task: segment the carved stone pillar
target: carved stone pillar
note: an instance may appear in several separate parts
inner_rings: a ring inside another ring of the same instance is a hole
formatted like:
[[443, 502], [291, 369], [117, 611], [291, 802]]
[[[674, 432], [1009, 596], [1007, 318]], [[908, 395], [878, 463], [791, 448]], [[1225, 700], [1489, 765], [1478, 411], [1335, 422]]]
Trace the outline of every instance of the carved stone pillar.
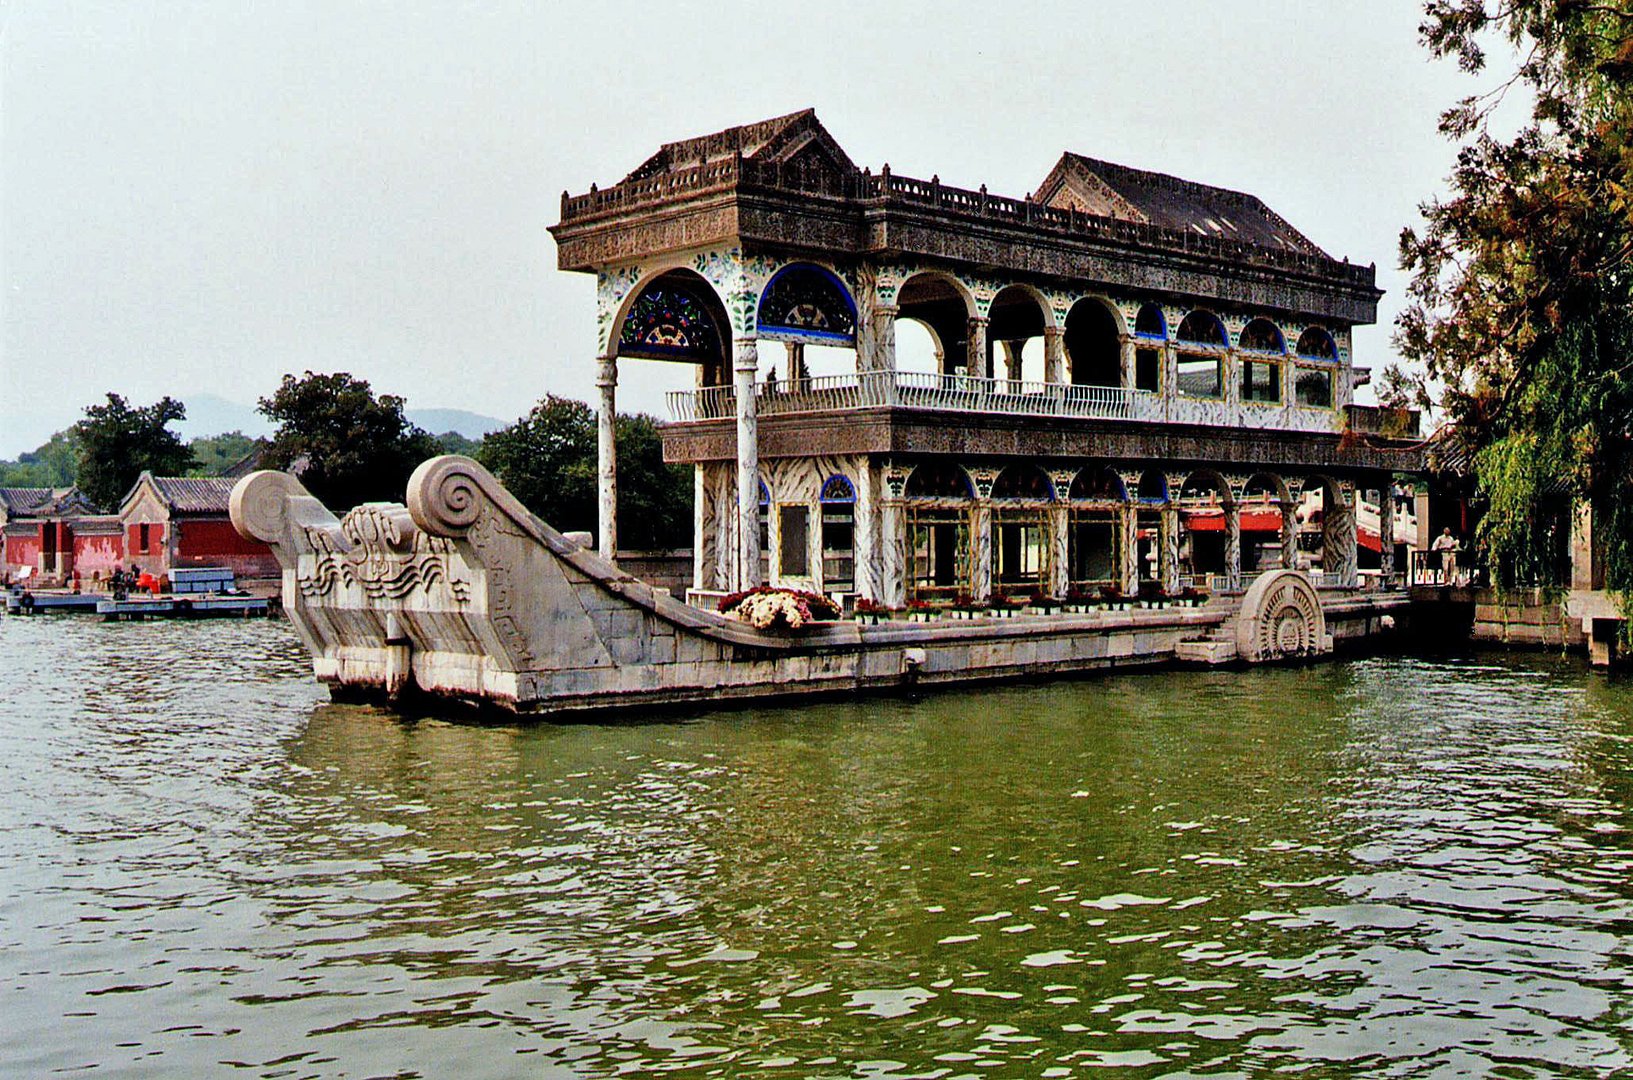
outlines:
[[802, 382], [808, 377], [805, 363], [804, 344], [796, 342], [786, 342], [785, 346], [786, 352], [786, 372], [788, 384], [796, 384]]
[[980, 317], [970, 317], [968, 321], [966, 369], [969, 374], [991, 379], [993, 375], [991, 368], [991, 352], [988, 346], [987, 333], [988, 319]]
[[1177, 505], [1170, 503], [1163, 507], [1161, 512], [1162, 530], [1160, 557], [1161, 574], [1160, 585], [1165, 592], [1172, 593], [1179, 591], [1179, 576], [1180, 515]]
[[760, 584], [759, 529], [759, 466], [757, 446], [757, 408], [755, 383], [758, 364], [757, 342], [752, 338], [737, 341], [734, 360], [736, 383], [737, 499], [737, 589], [748, 589]]
[[1281, 553], [1280, 566], [1285, 569], [1298, 569], [1298, 526], [1296, 514], [1297, 502], [1289, 496], [1289, 500], [1281, 505], [1282, 520], [1280, 534]]
[[977, 601], [987, 601], [992, 595], [993, 546], [992, 541], [992, 509], [990, 503], [979, 499], [972, 509], [969, 547], [971, 596]]
[[1022, 380], [1022, 371], [1024, 340], [1006, 340], [1001, 343], [1004, 354], [1006, 375], [1007, 380], [1016, 385], [1011, 388], [1011, 392], [1018, 392], [1018, 385]]
[[1225, 570], [1226, 588], [1233, 591], [1241, 588], [1242, 581], [1240, 511], [1239, 504], [1234, 501], [1224, 506], [1225, 524]]
[[615, 559], [617, 550], [616, 511], [617, 507], [616, 458], [616, 389], [617, 377], [616, 358], [604, 357], [599, 360], [596, 384], [599, 391], [598, 434], [598, 548], [601, 556], [609, 561]]
[[714, 580], [714, 527], [713, 515], [716, 511], [704, 464], [694, 464], [694, 509], [693, 574], [692, 587], [697, 590], [712, 589]]
[[1135, 358], [1135, 341], [1133, 337], [1128, 335], [1122, 335], [1119, 339], [1120, 369], [1120, 384], [1124, 389], [1133, 390], [1135, 386], [1136, 365]]
[[1048, 574], [1046, 586], [1049, 595], [1063, 599], [1070, 587], [1069, 560], [1070, 550], [1069, 527], [1069, 508], [1063, 504], [1050, 506], [1047, 512], [1050, 529], [1050, 540]]
[[1357, 522], [1353, 503], [1354, 489], [1345, 483], [1336, 492], [1330, 487], [1324, 491], [1323, 510], [1323, 537], [1324, 571], [1333, 576], [1340, 587], [1351, 588], [1357, 584]]
[[1386, 476], [1379, 489], [1379, 504], [1380, 572], [1385, 584], [1389, 584], [1395, 572], [1394, 515], [1395, 510], [1392, 486]]
[[902, 608], [905, 604], [905, 585], [908, 567], [905, 506], [899, 499], [887, 497], [880, 508], [880, 575], [875, 599], [889, 608]]
[[1066, 382], [1065, 369], [1064, 330], [1058, 327], [1046, 327], [1044, 331], [1044, 379], [1045, 383], [1058, 384]]
[[1133, 595], [1138, 588], [1140, 574], [1138, 540], [1138, 516], [1135, 503], [1125, 503], [1120, 509], [1119, 525], [1121, 530], [1120, 589], [1125, 595]]

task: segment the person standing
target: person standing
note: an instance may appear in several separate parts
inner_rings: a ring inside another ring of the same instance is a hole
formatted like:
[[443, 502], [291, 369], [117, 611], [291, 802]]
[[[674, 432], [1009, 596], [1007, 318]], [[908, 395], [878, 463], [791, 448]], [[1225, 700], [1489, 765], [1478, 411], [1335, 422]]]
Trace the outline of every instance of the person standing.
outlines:
[[1440, 536], [1435, 539], [1431, 547], [1432, 551], [1439, 555], [1439, 580], [1446, 584], [1456, 584], [1457, 574], [1457, 554], [1460, 544], [1449, 527], [1445, 527]]

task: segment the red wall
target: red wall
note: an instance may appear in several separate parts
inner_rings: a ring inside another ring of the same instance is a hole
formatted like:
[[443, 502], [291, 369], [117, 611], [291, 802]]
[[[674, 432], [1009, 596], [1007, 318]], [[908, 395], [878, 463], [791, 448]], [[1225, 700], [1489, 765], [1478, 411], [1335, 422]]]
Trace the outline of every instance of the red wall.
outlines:
[[176, 566], [229, 566], [239, 578], [278, 577], [281, 569], [267, 544], [241, 537], [228, 519], [189, 519], [172, 522], [177, 531], [177, 549]]
[[26, 537], [9, 536], [5, 538], [5, 547], [4, 556], [7, 569], [14, 572], [24, 566], [37, 566], [41, 550], [41, 546], [37, 535]]
[[96, 573], [107, 574], [122, 564], [124, 553], [123, 537], [117, 534], [74, 536], [74, 569], [87, 578]]

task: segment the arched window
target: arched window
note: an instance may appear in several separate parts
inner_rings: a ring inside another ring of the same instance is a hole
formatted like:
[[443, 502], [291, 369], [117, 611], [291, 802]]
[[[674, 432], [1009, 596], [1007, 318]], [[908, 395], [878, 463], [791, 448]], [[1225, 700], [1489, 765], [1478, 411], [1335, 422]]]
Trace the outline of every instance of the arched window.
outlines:
[[1204, 310], [1195, 310], [1186, 315], [1179, 325], [1176, 337], [1182, 343], [1210, 347], [1226, 348], [1229, 344], [1228, 336], [1222, 322], [1213, 314]]
[[1153, 304], [1145, 304], [1140, 309], [1135, 320], [1135, 332], [1136, 336], [1165, 340], [1167, 335], [1167, 326], [1165, 317], [1160, 306]]
[[917, 466], [909, 477], [905, 486], [905, 495], [909, 498], [948, 498], [969, 499], [974, 497], [967, 472], [957, 465], [944, 462], [933, 462]]
[[1126, 491], [1122, 479], [1108, 467], [1082, 469], [1073, 480], [1068, 496], [1071, 501], [1116, 502], [1126, 502]]
[[1122, 480], [1110, 467], [1091, 468], [1080, 470], [1069, 490], [1068, 549], [1067, 553], [1070, 587], [1078, 593], [1091, 593], [1098, 588], [1122, 585], [1123, 522], [1130, 511], [1126, 504], [1126, 490]]
[[1239, 347], [1244, 350], [1280, 354], [1285, 354], [1285, 340], [1279, 328], [1268, 319], [1256, 318], [1249, 322], [1244, 328], [1239, 338]]
[[828, 591], [852, 591], [855, 586], [854, 561], [854, 530], [856, 491], [848, 477], [836, 474], [825, 480], [820, 494], [821, 508], [822, 585]]
[[759, 335], [767, 338], [828, 344], [855, 345], [856, 307], [843, 283], [832, 272], [813, 264], [794, 264], [781, 268], [768, 283], [760, 301], [757, 319]]
[[1053, 501], [1055, 494], [1053, 485], [1044, 470], [1032, 465], [1010, 465], [1002, 470], [994, 481], [991, 492], [992, 499], [1013, 499], [1035, 501]]
[[654, 359], [718, 362], [723, 358], [724, 329], [723, 310], [713, 310], [718, 307], [706, 282], [687, 271], [673, 271], [662, 275], [643, 287], [624, 315], [617, 341], [618, 355]]
[[1295, 352], [1302, 358], [1336, 361], [1338, 356], [1336, 345], [1331, 335], [1321, 327], [1312, 326], [1305, 329], [1298, 339]]

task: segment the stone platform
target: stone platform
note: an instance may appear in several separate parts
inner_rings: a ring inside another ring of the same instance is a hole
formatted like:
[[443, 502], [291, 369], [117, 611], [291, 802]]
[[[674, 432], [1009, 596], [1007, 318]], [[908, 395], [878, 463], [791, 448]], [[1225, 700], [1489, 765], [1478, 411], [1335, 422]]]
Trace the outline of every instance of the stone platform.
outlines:
[[406, 503], [364, 504], [339, 520], [287, 473], [259, 472], [240, 480], [232, 495], [232, 518], [240, 533], [269, 543], [283, 568], [283, 606], [313, 657], [314, 674], [337, 691], [388, 702], [416, 692], [518, 712], [569, 714], [754, 698], [786, 698], [1043, 676], [1173, 661], [1186, 641], [1230, 640], [1236, 659], [1254, 662], [1321, 655], [1332, 650], [1335, 635], [1372, 634], [1385, 616], [1409, 603], [1403, 593], [1322, 597], [1306, 576], [1287, 570], [1261, 576], [1239, 604], [934, 623], [819, 623], [798, 634], [770, 632], [679, 601], [574, 543], [531, 514], [477, 462], [445, 455], [423, 463], [410, 479]]

